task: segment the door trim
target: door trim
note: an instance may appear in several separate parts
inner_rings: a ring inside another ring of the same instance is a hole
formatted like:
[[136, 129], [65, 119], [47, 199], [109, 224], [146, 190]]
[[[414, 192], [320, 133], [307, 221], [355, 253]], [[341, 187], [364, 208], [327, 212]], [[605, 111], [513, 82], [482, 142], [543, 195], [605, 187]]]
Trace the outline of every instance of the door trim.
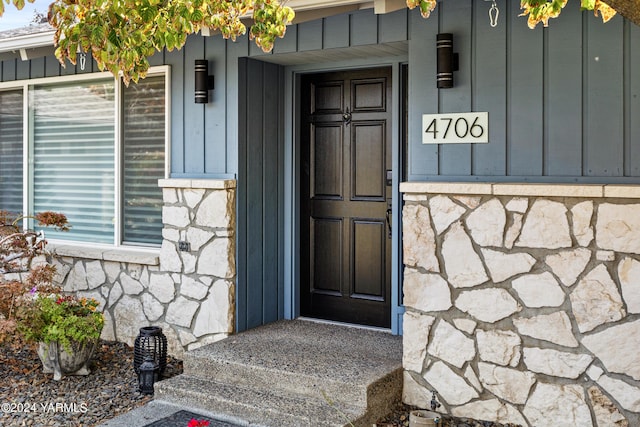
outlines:
[[334, 67], [310, 66], [293, 66], [285, 68], [285, 100], [290, 100], [284, 104], [284, 137], [285, 141], [284, 164], [284, 190], [285, 194], [284, 207], [284, 313], [285, 319], [294, 319], [300, 316], [300, 207], [300, 193], [301, 179], [300, 174], [301, 156], [299, 147], [300, 141], [300, 116], [301, 74], [316, 73], [368, 68], [391, 67], [392, 71], [392, 139], [391, 143], [393, 176], [392, 183], [392, 213], [393, 217], [392, 232], [391, 287], [391, 333], [402, 334], [402, 316], [405, 308], [400, 305], [402, 280], [401, 259], [401, 210], [402, 202], [399, 186], [402, 175], [401, 167], [402, 163], [400, 145], [401, 115], [401, 64], [407, 61], [407, 57], [399, 57], [384, 61], [363, 61], [356, 63], [338, 64]]

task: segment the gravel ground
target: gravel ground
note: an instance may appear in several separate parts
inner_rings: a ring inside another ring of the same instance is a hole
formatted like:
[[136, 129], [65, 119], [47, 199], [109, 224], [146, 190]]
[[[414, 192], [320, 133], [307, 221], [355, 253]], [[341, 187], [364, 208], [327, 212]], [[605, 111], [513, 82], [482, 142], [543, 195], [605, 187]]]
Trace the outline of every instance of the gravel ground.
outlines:
[[[59, 381], [53, 381], [53, 374], [44, 374], [34, 346], [10, 345], [0, 345], [0, 403], [2, 410], [0, 414], [0, 425], [8, 427], [30, 426], [39, 427], [55, 426], [60, 427], [91, 427], [149, 402], [153, 397], [143, 395], [137, 391], [137, 378], [133, 370], [133, 349], [125, 344], [114, 342], [101, 341], [93, 357], [92, 372], [89, 376], [65, 376]], [[408, 427], [410, 410], [415, 409], [403, 404], [396, 406], [393, 412], [376, 423], [376, 427]], [[501, 424], [473, 420], [444, 417], [439, 427], [502, 427]], [[169, 356], [165, 376], [166, 378], [182, 373], [182, 362]], [[510, 424], [503, 427], [515, 427]]]
[[[0, 347], [0, 402], [2, 409], [0, 416], [0, 425], [15, 427], [23, 426], [90, 427], [128, 411], [149, 401], [153, 398], [137, 392], [137, 378], [133, 369], [133, 349], [125, 344], [113, 342], [101, 341], [93, 357], [92, 373], [87, 376], [65, 376], [59, 381], [53, 381], [53, 374], [43, 374], [41, 363], [33, 346], [17, 346], [5, 345]], [[165, 377], [169, 377], [182, 372], [182, 362], [169, 357]]]

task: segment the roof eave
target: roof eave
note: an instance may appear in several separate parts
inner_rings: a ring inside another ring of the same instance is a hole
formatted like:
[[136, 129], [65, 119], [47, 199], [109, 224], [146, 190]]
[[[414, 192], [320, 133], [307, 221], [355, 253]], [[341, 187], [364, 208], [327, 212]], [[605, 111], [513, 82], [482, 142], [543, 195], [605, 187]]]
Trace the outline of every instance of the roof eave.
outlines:
[[51, 29], [51, 31], [42, 32], [33, 34], [23, 35], [2, 39], [0, 39], [0, 53], [5, 52], [10, 52], [49, 46], [53, 46], [53, 39], [55, 31]]

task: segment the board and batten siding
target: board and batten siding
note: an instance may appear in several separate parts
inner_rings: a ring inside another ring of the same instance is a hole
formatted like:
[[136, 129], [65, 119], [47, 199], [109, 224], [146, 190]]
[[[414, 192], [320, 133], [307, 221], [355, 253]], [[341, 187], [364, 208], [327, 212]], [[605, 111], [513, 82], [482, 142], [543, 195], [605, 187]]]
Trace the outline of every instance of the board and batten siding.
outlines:
[[283, 93], [283, 71], [281, 66], [245, 58], [239, 61], [239, 92], [240, 104], [238, 128], [239, 176], [245, 178], [237, 181], [237, 235], [236, 324], [238, 332], [282, 319], [284, 314], [283, 247], [284, 225], [283, 220], [284, 195], [283, 156], [284, 147], [282, 135]]
[[[501, 12], [498, 27], [490, 28], [486, 3], [467, 0], [450, 0], [439, 3], [434, 15], [426, 20], [412, 13], [409, 50], [409, 144], [408, 179], [412, 181], [499, 181], [564, 182], [638, 182], [640, 173], [640, 28], [618, 16], [605, 25], [590, 13], [581, 13], [576, 5], [569, 3], [559, 18], [551, 20], [549, 28], [528, 29], [517, 2], [502, 0], [496, 1]], [[422, 145], [421, 114], [446, 112], [489, 111], [490, 142], [486, 144]], [[460, 70], [454, 73], [455, 88], [436, 90], [434, 50], [436, 35], [440, 31], [454, 34], [454, 51], [459, 52]]]
[[[238, 171], [238, 122], [239, 101], [238, 60], [244, 57], [273, 61], [280, 55], [306, 55], [310, 62], [323, 62], [323, 56], [309, 53], [351, 48], [397, 42], [408, 40], [409, 79], [407, 176], [409, 180], [583, 182], [636, 182], [640, 174], [640, 112], [640, 28], [618, 16], [607, 24], [569, 4], [559, 18], [552, 20], [548, 28], [528, 29], [517, 2], [497, 0], [500, 13], [498, 27], [490, 28], [487, 14], [489, 3], [469, 0], [449, 0], [440, 3], [430, 18], [425, 20], [415, 11], [402, 10], [384, 15], [375, 15], [370, 8], [290, 26], [284, 39], [276, 41], [273, 53], [265, 54], [244, 36], [233, 42], [214, 36], [191, 35], [183, 50], [159, 53], [150, 59], [152, 65], [171, 65], [171, 177], [236, 178]], [[421, 145], [421, 115], [443, 112], [489, 111], [490, 143], [475, 145]], [[25, 61], [14, 59], [0, 62], [0, 81], [7, 81], [81, 73], [72, 64], [63, 69], [52, 55]], [[459, 53], [460, 70], [454, 73], [455, 88], [436, 90], [435, 37], [440, 32], [454, 33], [454, 50]], [[193, 99], [194, 59], [208, 59], [216, 83], [208, 104], [194, 104]], [[95, 62], [89, 60], [84, 73], [98, 71]]]
[[52, 55], [50, 56], [35, 58], [25, 61], [18, 59], [9, 59], [0, 61], [0, 82], [7, 82], [19, 80], [24, 80], [49, 77], [55, 77], [68, 75], [92, 73], [100, 71], [94, 61], [88, 59], [84, 71], [78, 66], [68, 63], [66, 67], [62, 67], [58, 59]]

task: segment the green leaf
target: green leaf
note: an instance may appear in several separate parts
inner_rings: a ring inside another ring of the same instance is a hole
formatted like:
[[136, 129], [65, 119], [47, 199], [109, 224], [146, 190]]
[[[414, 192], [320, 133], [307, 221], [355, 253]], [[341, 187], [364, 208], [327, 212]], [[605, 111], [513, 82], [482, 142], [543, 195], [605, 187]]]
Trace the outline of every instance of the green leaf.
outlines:
[[168, 50], [171, 51], [175, 48], [176, 43], [174, 34], [170, 33], [166, 33], [168, 34], [165, 34], [165, 43]]
[[200, 22], [204, 19], [204, 15], [202, 11], [198, 9], [196, 9], [191, 15], [191, 21], [194, 22]]
[[113, 30], [111, 31], [110, 31], [107, 38], [110, 43], [115, 46], [118, 47], [121, 45], [120, 41], [118, 37], [118, 36], [114, 30]]
[[157, 15], [158, 13], [157, 9], [152, 7], [145, 7], [140, 10], [140, 17], [146, 22], [152, 22]]
[[581, 9], [584, 10], [593, 10], [595, 7], [595, 0], [581, 0]]

